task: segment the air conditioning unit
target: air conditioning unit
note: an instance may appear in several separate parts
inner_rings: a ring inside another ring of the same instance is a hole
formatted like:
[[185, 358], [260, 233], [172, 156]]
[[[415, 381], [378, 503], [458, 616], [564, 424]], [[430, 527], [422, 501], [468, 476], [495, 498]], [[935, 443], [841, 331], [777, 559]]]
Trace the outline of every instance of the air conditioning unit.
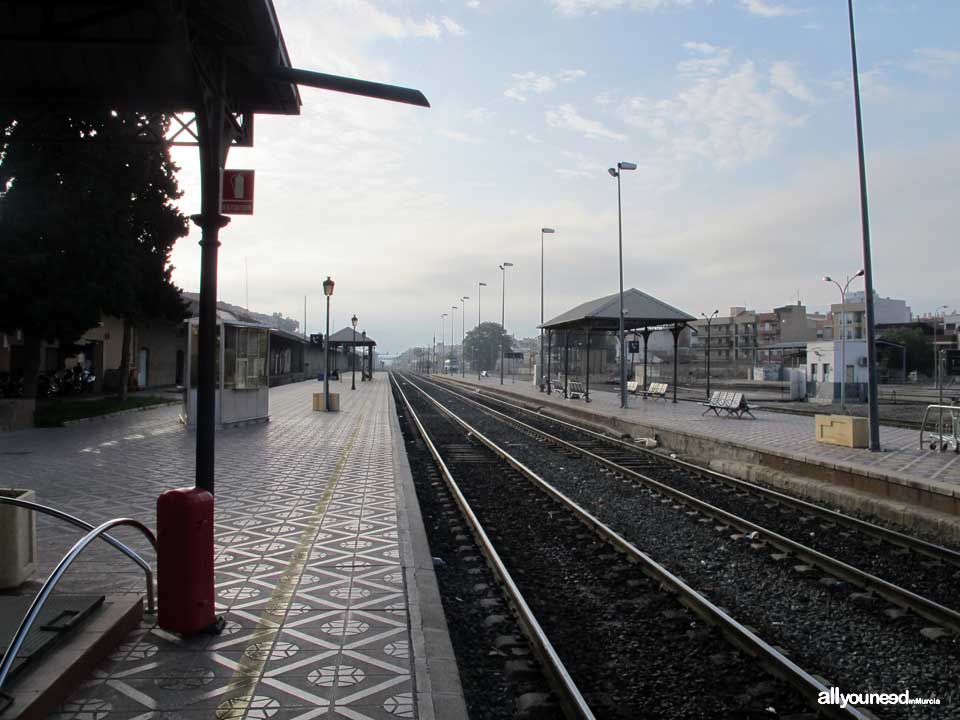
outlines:
[[856, 364], [862, 367], [866, 367], [868, 365], [868, 361], [867, 357], [859, 357]]

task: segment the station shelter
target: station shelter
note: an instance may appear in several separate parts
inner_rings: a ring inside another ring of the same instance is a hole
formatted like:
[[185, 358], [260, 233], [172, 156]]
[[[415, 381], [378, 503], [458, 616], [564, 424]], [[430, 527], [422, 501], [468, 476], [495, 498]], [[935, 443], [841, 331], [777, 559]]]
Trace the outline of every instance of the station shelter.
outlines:
[[374, 366], [374, 349], [377, 344], [365, 331], [357, 331], [351, 327], [346, 327], [330, 335], [329, 344], [331, 353], [343, 353], [348, 359], [346, 368], [341, 368], [331, 362], [332, 366], [340, 370], [349, 371], [355, 369], [361, 370], [361, 380], [372, 378]]
[[[591, 352], [591, 343], [607, 337], [612, 333], [615, 337], [619, 330], [619, 292], [587, 301], [541, 325], [545, 333], [546, 355], [548, 364], [546, 390], [549, 395], [553, 393], [552, 362], [553, 347], [561, 345], [562, 392], [566, 398], [568, 392], [571, 346], [586, 357], [581, 371], [585, 387], [585, 399], [589, 401], [591, 357], [596, 369], [598, 358], [596, 348]], [[650, 376], [648, 370], [649, 362], [647, 346], [651, 333], [668, 330], [673, 336], [674, 356], [672, 390], [675, 403], [678, 374], [677, 362], [679, 338], [682, 331], [695, 317], [635, 288], [623, 291], [624, 325], [624, 338], [627, 342], [633, 335], [643, 339], [643, 386], [645, 390]], [[629, 353], [629, 349], [624, 348], [620, 351]]]

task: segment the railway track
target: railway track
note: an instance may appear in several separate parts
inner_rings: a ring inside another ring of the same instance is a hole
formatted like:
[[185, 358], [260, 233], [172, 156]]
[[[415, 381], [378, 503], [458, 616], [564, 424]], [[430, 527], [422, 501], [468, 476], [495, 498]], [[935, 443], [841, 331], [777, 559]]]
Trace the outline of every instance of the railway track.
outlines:
[[502, 399], [463, 391], [463, 386], [433, 383], [463, 400], [482, 406], [521, 429], [567, 451], [580, 452], [607, 469], [738, 528], [743, 534], [757, 533], [782, 550], [865, 589], [870, 589], [901, 608], [908, 608], [933, 623], [960, 633], [960, 552], [811, 503], [768, 488], [734, 478], [523, 407]]
[[[793, 659], [842, 688], [906, 688], [938, 697], [947, 703], [957, 700], [948, 669], [960, 666], [956, 611], [786, 537], [647, 477], [650, 472], [663, 472], [663, 457], [594, 433], [589, 450], [547, 433], [476, 402], [476, 393], [451, 394], [434, 386], [425, 388], [486, 438], [506, 447], [519, 463], [525, 464], [631, 542], [649, 553], [743, 622], [754, 627], [770, 642], [786, 648]], [[897, 551], [912, 554], [898, 557], [902, 563], [918, 556], [935, 576], [951, 566], [937, 547], [877, 528], [884, 540], [868, 536], [886, 554], [895, 539]], [[757, 505], [795, 523], [802, 515], [785, 495], [782, 503], [749, 501], [730, 490], [718, 492], [744, 513]], [[800, 524], [810, 535], [837, 535], [838, 514], [829, 511]], [[668, 462], [669, 475], [699, 472], [701, 468]], [[612, 449], [622, 464], [592, 450]], [[883, 717], [903, 717], [902, 711], [884, 709]]]
[[855, 708], [817, 705], [817, 696], [828, 687], [761, 638], [534, 472], [509, 451], [404, 378], [393, 377], [399, 402], [422, 436], [484, 554], [505, 589], [568, 717], [638, 718], [812, 717], [817, 710], [825, 717], [870, 717]]

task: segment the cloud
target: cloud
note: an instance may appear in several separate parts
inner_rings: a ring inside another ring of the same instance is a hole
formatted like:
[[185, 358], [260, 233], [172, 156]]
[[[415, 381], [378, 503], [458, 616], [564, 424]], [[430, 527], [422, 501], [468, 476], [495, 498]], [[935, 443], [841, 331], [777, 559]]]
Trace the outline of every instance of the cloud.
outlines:
[[797, 78], [792, 64], [784, 62], [776, 62], [771, 66], [770, 73], [770, 81], [772, 85], [781, 89], [794, 98], [803, 102], [810, 103], [814, 102], [815, 98], [813, 94], [802, 81]]
[[476, 144], [482, 142], [482, 140], [476, 137], [460, 131], [445, 129], [438, 129], [437, 133], [446, 138], [458, 142], [470, 144]]
[[448, 17], [441, 17], [441, 23], [450, 35], [461, 36], [466, 35], [466, 30], [454, 20]]
[[497, 115], [496, 113], [487, 109], [487, 108], [479, 106], [468, 111], [464, 115], [464, 117], [474, 123], [479, 124], [484, 124]]
[[689, 6], [694, 0], [549, 0], [556, 13], [567, 16], [578, 16], [586, 13], [590, 14], [623, 8], [639, 11], [651, 11], [672, 6]]
[[951, 77], [960, 67], [960, 50], [933, 48], [922, 48], [914, 51], [914, 58], [905, 64], [908, 69], [931, 77], [943, 79]]
[[565, 104], [554, 110], [547, 110], [546, 115], [546, 121], [550, 126], [569, 130], [580, 133], [588, 139], [604, 138], [619, 141], [626, 140], [627, 136], [609, 129], [598, 121], [582, 117], [573, 105]]
[[530, 94], [542, 94], [553, 91], [561, 84], [570, 83], [585, 76], [586, 72], [582, 70], [576, 69], [574, 70], [563, 70], [553, 75], [541, 75], [532, 71], [512, 74], [512, 83], [504, 92], [504, 96], [524, 103]]
[[791, 16], [799, 14], [802, 11], [782, 4], [769, 3], [764, 0], [740, 0], [739, 4], [741, 8], [752, 14], [767, 18]]
[[760, 72], [754, 62], [747, 61], [734, 65], [730, 49], [690, 43], [685, 46], [698, 56], [682, 62], [677, 66], [681, 87], [672, 97], [657, 99], [638, 96], [626, 102], [625, 121], [643, 130], [655, 141], [668, 162], [682, 163], [700, 157], [720, 168], [732, 168], [766, 155], [784, 129], [803, 123], [803, 117], [792, 115], [782, 108], [780, 102], [785, 92], [798, 99], [813, 97], [786, 63], [774, 63], [769, 73]]

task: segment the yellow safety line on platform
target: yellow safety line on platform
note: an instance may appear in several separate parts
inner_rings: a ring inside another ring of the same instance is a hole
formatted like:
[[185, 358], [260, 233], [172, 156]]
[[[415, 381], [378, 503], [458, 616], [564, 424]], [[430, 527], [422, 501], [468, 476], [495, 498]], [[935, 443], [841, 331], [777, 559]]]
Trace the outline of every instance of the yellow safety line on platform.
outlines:
[[230, 682], [223, 692], [232, 693], [239, 691], [240, 695], [226, 700], [218, 705], [216, 713], [217, 720], [243, 720], [253, 698], [253, 693], [261, 678], [263, 670], [282, 627], [282, 623], [273, 625], [276, 621], [267, 619], [266, 614], [276, 617], [279, 610], [286, 610], [292, 601], [310, 553], [310, 548], [314, 542], [336, 486], [341, 476], [348, 457], [363, 426], [363, 414], [357, 418], [357, 425], [340, 457], [338, 462], [300, 536], [290, 563], [278, 582], [254, 629], [251, 637], [259, 644], [270, 643], [270, 649], [265, 648], [253, 657], [243, 654]]

